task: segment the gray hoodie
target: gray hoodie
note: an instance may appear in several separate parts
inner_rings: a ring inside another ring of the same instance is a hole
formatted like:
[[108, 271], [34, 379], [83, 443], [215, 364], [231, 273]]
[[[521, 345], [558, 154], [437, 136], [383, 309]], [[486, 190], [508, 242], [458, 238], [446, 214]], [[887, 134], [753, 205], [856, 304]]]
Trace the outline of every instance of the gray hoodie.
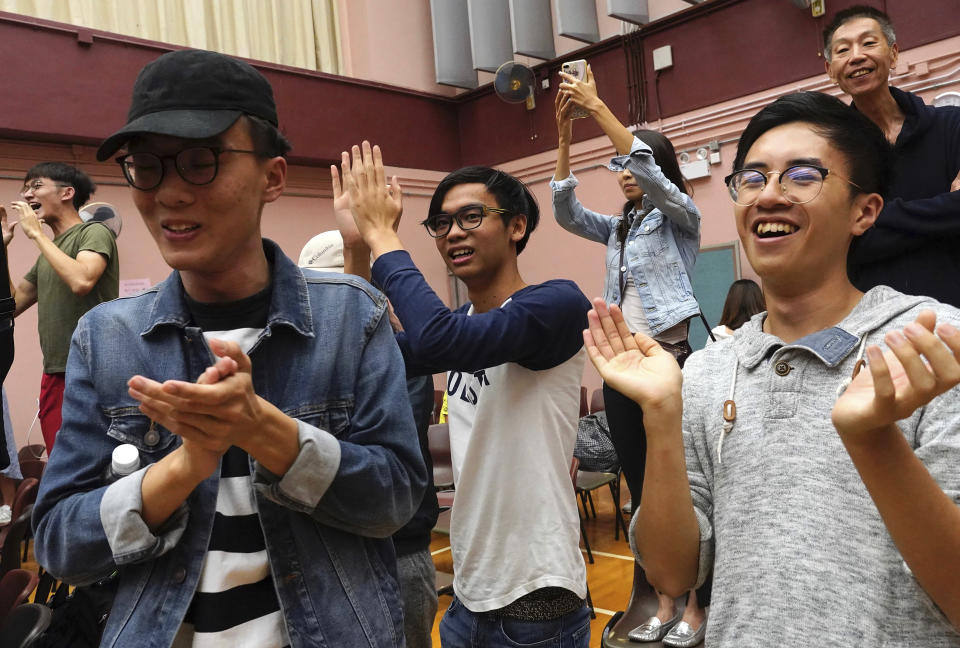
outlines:
[[[729, 646], [912, 646], [928, 648], [960, 645], [960, 633], [949, 625], [908, 571], [830, 420], [838, 389], [850, 375], [865, 342], [885, 347], [883, 333], [906, 326], [923, 308], [936, 311], [939, 318], [960, 327], [960, 311], [924, 297], [906, 296], [882, 285], [869, 291], [840, 324], [787, 345], [760, 329], [766, 313], [755, 316], [729, 339], [722, 340], [689, 357], [684, 369], [684, 439], [689, 480], [701, 534], [698, 586], [714, 569], [714, 586], [706, 640], [710, 648]], [[950, 497], [960, 504], [960, 388], [954, 388], [898, 424], [919, 458]], [[724, 401], [730, 397], [734, 373], [737, 416], [718, 457]]]

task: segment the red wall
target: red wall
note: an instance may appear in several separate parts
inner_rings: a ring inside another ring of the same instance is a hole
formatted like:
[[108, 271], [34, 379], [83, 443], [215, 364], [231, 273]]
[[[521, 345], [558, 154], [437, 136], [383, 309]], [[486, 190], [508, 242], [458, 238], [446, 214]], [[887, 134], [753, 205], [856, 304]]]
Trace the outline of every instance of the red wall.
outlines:
[[657, 120], [655, 77], [652, 62], [652, 50], [665, 45], [672, 45], [673, 67], [661, 72], [659, 83], [660, 100], [664, 116], [678, 114], [823, 73], [822, 30], [837, 12], [855, 4], [868, 4], [885, 11], [895, 25], [900, 49], [907, 49], [960, 34], [960, 2], [956, 0], [892, 0], [888, 1], [828, 0], [826, 16], [814, 20], [809, 9], [800, 10], [787, 0], [713, 0], [703, 5], [649, 25], [640, 32], [644, 42], [648, 120]]
[[[0, 12], [0, 56], [5, 90], [0, 95], [0, 138], [95, 144], [125, 123], [133, 83], [140, 69], [172, 46]], [[255, 64], [273, 85], [282, 127], [294, 145], [293, 162], [324, 165], [338, 159], [340, 151], [366, 137], [390, 150], [392, 165], [430, 169], [446, 169], [459, 167], [460, 152], [456, 136], [457, 104], [445, 98], [367, 82], [264, 63]], [[93, 43], [81, 43], [77, 35], [86, 35]]]
[[[496, 164], [551, 150], [557, 145], [553, 109], [559, 60], [537, 66], [536, 110], [501, 102], [487, 86], [451, 99], [368, 82], [268, 64], [257, 64], [275, 88], [282, 126], [294, 145], [294, 162], [322, 166], [338, 159], [341, 150], [365, 137], [382, 145], [395, 166], [444, 171], [466, 164]], [[711, 0], [648, 25], [629, 39], [641, 39], [645, 65], [646, 120], [658, 119], [658, 101], [664, 116], [674, 115], [821, 73], [820, 35], [825, 19], [816, 19], [787, 0]], [[0, 138], [94, 144], [124, 123], [132, 83], [140, 68], [170, 46], [0, 12], [0, 64], [4, 71], [5, 91], [0, 94]], [[905, 49], [960, 34], [960, 3], [956, 0], [874, 0], [871, 4], [887, 10], [897, 27], [900, 47]], [[621, 38], [613, 38], [564, 57], [590, 60], [603, 97], [620, 120], [628, 120], [627, 67]], [[654, 84], [652, 49], [671, 44], [674, 64]], [[598, 136], [600, 131], [589, 118], [578, 122], [574, 135], [577, 141]], [[829, 17], [855, 0], [829, 0]], [[542, 91], [538, 80], [548, 76], [551, 89]]]

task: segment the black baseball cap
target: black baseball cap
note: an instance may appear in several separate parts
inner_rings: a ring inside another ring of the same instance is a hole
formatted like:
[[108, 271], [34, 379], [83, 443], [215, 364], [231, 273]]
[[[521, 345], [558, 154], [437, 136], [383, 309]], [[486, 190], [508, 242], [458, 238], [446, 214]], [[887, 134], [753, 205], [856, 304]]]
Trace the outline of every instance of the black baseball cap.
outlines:
[[113, 155], [135, 135], [154, 134], [194, 139], [208, 138], [221, 133], [231, 127], [242, 114], [257, 116], [276, 126], [278, 121], [272, 88], [262, 74], [249, 64], [222, 54], [205, 50], [187, 49], [166, 53], [145, 66], [139, 74], [134, 85], [127, 125], [103, 141], [97, 152], [97, 159], [102, 161]]

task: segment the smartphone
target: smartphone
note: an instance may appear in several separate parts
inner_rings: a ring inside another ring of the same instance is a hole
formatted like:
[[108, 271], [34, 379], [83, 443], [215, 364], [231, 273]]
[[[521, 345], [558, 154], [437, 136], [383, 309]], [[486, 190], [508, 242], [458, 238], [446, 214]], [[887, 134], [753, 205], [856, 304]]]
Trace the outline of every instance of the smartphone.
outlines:
[[[577, 60], [562, 62], [561, 68], [562, 72], [566, 73], [580, 81], [585, 81], [586, 77], [587, 63], [585, 59], [579, 59]], [[572, 107], [571, 116], [574, 119], [589, 117], [590, 113], [585, 109], [576, 105]]]

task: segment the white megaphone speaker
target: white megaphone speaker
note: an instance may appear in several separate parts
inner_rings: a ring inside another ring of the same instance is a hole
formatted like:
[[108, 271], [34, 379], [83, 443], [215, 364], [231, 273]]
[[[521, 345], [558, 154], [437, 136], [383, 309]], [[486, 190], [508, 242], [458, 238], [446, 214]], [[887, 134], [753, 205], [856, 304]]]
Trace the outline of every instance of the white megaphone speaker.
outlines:
[[113, 205], [102, 202], [93, 202], [85, 205], [79, 210], [79, 215], [84, 222], [100, 222], [113, 232], [114, 236], [118, 237], [122, 228], [122, 221], [118, 211]]
[[494, 81], [494, 88], [497, 95], [507, 103], [525, 103], [527, 110], [533, 110], [535, 106], [534, 91], [535, 75], [532, 69], [520, 63], [509, 61], [500, 66], [496, 73]]

